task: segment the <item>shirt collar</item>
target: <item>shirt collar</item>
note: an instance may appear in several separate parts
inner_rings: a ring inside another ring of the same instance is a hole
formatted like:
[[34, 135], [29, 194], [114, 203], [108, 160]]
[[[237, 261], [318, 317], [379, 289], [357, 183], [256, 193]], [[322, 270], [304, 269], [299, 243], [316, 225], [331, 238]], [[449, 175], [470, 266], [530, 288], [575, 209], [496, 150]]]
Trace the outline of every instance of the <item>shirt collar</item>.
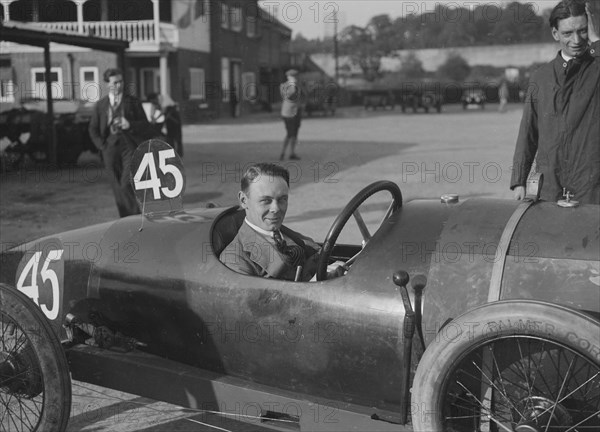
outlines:
[[245, 218], [245, 223], [251, 228], [258, 233], [268, 237], [273, 238], [273, 231], [267, 231], [257, 226], [249, 221], [248, 218]]
[[[111, 93], [108, 94], [109, 98], [109, 101], [111, 105], [114, 105], [115, 103], [115, 99], [117, 96]], [[123, 99], [122, 98], [123, 94], [119, 95], [119, 101]]]
[[560, 53], [561, 57], [567, 62], [573, 59], [575, 57], [567, 55], [561, 50]]

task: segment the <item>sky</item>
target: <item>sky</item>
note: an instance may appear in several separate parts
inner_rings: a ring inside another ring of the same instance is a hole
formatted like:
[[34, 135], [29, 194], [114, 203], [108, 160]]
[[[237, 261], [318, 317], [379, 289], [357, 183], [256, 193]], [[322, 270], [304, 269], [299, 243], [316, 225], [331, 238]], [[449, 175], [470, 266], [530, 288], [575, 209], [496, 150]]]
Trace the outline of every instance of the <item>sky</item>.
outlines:
[[[382, 14], [388, 14], [393, 19], [412, 13], [419, 14], [434, 10], [436, 4], [444, 4], [450, 7], [459, 6], [471, 10], [480, 4], [488, 5], [488, 15], [490, 19], [494, 19], [500, 11], [501, 5], [512, 2], [509, 0], [468, 0], [446, 1], [429, 1], [417, 0], [413, 1], [393, 0], [260, 0], [261, 7], [273, 13], [277, 10], [277, 16], [282, 22], [293, 30], [293, 37], [300, 33], [308, 39], [321, 38], [332, 35], [334, 30], [335, 14], [337, 13], [339, 30], [349, 25], [365, 26], [371, 17]], [[545, 9], [552, 8], [558, 0], [518, 0], [524, 3], [532, 3], [538, 12]]]

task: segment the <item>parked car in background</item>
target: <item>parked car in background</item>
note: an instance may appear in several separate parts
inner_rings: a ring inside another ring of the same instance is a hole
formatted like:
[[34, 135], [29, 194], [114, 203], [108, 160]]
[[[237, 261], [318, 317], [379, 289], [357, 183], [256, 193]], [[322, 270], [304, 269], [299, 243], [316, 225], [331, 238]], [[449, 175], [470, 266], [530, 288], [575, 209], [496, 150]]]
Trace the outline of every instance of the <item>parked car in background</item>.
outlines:
[[434, 110], [440, 114], [443, 103], [442, 95], [438, 92], [429, 90], [428, 91], [418, 92], [414, 92], [404, 95], [402, 102], [402, 110], [404, 113], [407, 109], [411, 109], [415, 114], [419, 109], [423, 109], [425, 113], [429, 113], [430, 110]]
[[337, 108], [337, 96], [334, 88], [314, 88], [309, 90], [307, 99], [304, 108], [307, 116], [312, 116], [313, 113], [318, 112], [322, 113], [323, 117], [329, 115], [334, 116]]
[[[47, 109], [45, 100], [30, 100], [22, 102], [21, 106], [12, 108], [0, 113], [0, 137], [8, 144], [2, 147], [0, 156], [4, 168], [20, 168], [29, 160], [40, 163], [49, 161], [49, 153], [47, 137], [49, 132], [46, 115]], [[54, 125], [57, 148], [57, 164], [62, 165], [71, 165], [76, 163], [80, 154], [85, 151], [97, 151], [90, 139], [87, 130], [93, 104], [74, 101], [55, 101], [53, 105], [54, 111]]]
[[468, 88], [463, 91], [462, 100], [463, 109], [481, 109], [481, 110], [485, 109], [485, 104], [487, 99], [484, 90], [479, 88]]
[[376, 110], [379, 108], [394, 110], [395, 106], [395, 98], [392, 92], [388, 90], [369, 90], [364, 92], [363, 103], [365, 110], [371, 109]]
[[442, 101], [442, 96], [438, 92], [430, 91], [425, 91], [421, 96], [420, 100], [421, 104], [420, 105], [424, 110], [427, 114], [431, 110], [435, 109], [437, 113], [441, 113]]

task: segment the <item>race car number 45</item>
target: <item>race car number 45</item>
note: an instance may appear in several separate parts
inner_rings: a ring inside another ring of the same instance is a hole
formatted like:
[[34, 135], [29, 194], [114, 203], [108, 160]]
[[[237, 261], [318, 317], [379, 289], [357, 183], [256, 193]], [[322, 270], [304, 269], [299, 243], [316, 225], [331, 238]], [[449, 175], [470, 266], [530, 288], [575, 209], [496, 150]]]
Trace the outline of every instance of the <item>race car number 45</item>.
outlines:
[[[60, 282], [61, 277], [56, 272], [63, 273], [57, 268], [64, 251], [63, 249], [54, 249], [48, 251], [44, 258], [43, 251], [37, 251], [32, 254], [26, 262], [19, 274], [17, 281], [17, 289], [22, 292], [30, 298], [37, 304], [48, 319], [54, 320], [58, 317], [60, 304], [60, 295], [61, 291]], [[43, 290], [40, 294], [40, 286]]]
[[[173, 198], [181, 194], [183, 187], [183, 175], [176, 165], [168, 163], [167, 159], [176, 158], [175, 151], [172, 149], [158, 151], [158, 163], [160, 171], [165, 175], [170, 174], [174, 180], [173, 189], [166, 186], [161, 187], [161, 179], [158, 174], [153, 153], [149, 152], [144, 155], [134, 176], [135, 190], [151, 189], [153, 193], [153, 198], [157, 200], [161, 199], [161, 193], [168, 198]], [[146, 178], [142, 179], [147, 170], [147, 174]]]

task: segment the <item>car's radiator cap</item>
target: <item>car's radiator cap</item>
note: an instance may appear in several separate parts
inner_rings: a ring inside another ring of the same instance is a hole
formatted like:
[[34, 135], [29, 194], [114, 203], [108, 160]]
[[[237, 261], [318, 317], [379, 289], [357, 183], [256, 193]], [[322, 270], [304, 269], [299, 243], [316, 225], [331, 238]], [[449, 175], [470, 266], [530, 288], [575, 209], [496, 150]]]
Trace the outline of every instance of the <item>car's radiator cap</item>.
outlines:
[[441, 202], [444, 203], [450, 204], [459, 202], [459, 196], [460, 195], [451, 193], [452, 194], [445, 194], [441, 196]]

